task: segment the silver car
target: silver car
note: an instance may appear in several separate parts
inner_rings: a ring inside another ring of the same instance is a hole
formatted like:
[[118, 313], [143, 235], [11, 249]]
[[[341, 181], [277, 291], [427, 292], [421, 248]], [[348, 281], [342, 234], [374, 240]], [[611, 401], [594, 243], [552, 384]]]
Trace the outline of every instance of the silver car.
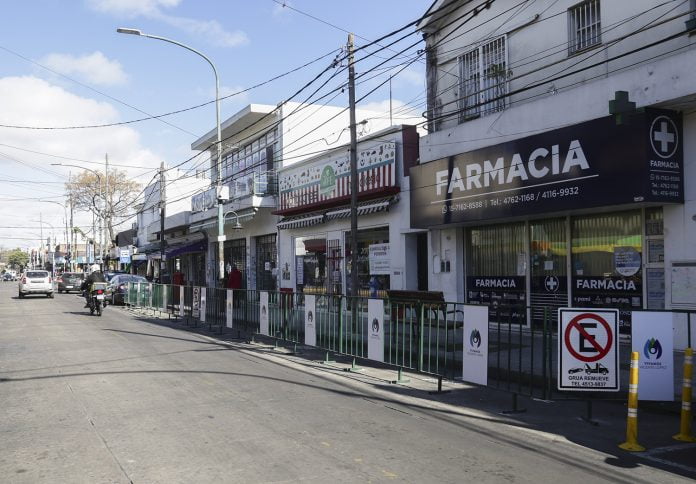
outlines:
[[26, 294], [44, 294], [50, 298], [54, 298], [54, 291], [52, 278], [49, 272], [44, 270], [28, 270], [19, 278], [19, 298], [23, 298]]

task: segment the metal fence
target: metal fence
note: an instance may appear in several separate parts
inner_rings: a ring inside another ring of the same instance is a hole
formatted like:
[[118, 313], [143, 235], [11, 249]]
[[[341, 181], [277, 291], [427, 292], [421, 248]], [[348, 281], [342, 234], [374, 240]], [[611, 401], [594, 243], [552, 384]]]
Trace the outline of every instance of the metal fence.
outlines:
[[[177, 318], [187, 325], [207, 325], [209, 329], [249, 338], [263, 334], [285, 345], [306, 345], [306, 294], [280, 291], [234, 290], [218, 288], [164, 285], [148, 283], [130, 283], [127, 292], [126, 303], [134, 309], [169, 315]], [[520, 324], [517, 315], [540, 307], [516, 306], [497, 306], [498, 321], [488, 324], [488, 386], [521, 395], [545, 399], [580, 398], [577, 393], [557, 391], [558, 341], [555, 307], [541, 308], [543, 319], [529, 325]], [[440, 378], [458, 378], [462, 376], [463, 361], [465, 304], [444, 302], [402, 302], [385, 299], [383, 319], [383, 363], [398, 369], [410, 370]], [[326, 294], [318, 294], [314, 296], [314, 317], [315, 348], [329, 353], [362, 359], [368, 359], [368, 298]], [[609, 394], [583, 393], [582, 398], [624, 398], [627, 390], [630, 349], [620, 351], [621, 392]], [[672, 311], [684, 314], [679, 320], [688, 336], [687, 346], [691, 346], [691, 326], [695, 311]], [[262, 297], [268, 297], [267, 308], [262, 308]], [[268, 312], [262, 318], [262, 309]]]

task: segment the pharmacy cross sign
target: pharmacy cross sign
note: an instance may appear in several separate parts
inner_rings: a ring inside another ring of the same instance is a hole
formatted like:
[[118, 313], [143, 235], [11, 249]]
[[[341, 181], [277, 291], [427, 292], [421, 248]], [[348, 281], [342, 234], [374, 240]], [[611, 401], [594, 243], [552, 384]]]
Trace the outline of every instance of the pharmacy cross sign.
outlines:
[[544, 282], [547, 292], [556, 292], [558, 288], [559, 284], [558, 278], [555, 276], [551, 275], [546, 277]]
[[653, 122], [650, 129], [650, 139], [652, 147], [656, 154], [663, 158], [668, 158], [675, 154], [678, 145], [677, 128], [672, 120], [666, 116], [658, 116]]

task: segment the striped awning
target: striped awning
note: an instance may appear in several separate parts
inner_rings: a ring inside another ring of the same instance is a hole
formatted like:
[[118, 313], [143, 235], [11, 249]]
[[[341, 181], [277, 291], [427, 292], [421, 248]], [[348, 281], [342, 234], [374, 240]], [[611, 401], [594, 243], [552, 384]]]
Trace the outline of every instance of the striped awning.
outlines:
[[[397, 200], [397, 197], [389, 197], [381, 199], [368, 201], [358, 204], [357, 211], [358, 216], [362, 216], [382, 211], [388, 210], [389, 206]], [[332, 220], [346, 218], [350, 217], [351, 210], [349, 207], [325, 212], [326, 220]]]
[[292, 217], [287, 217], [280, 221], [277, 225], [278, 229], [289, 229], [302, 227], [306, 227], [318, 224], [324, 222], [324, 214], [311, 214], [309, 215], [303, 215]]

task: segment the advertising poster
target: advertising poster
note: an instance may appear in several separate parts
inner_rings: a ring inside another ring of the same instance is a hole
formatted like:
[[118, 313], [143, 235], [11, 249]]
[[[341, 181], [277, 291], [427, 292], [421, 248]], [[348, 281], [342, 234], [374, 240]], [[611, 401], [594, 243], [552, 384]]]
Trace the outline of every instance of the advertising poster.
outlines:
[[259, 312], [260, 333], [264, 335], [269, 336], [269, 307], [268, 300], [269, 302], [268, 292], [262, 290], [259, 294]]
[[305, 344], [311, 346], [316, 346], [316, 299], [314, 295], [305, 295]]
[[229, 288], [226, 292], [226, 328], [233, 328], [233, 290]]
[[558, 335], [559, 354], [558, 359], [558, 389], [574, 391], [619, 391], [618, 328], [619, 312], [615, 309], [595, 309], [559, 308], [558, 313], [559, 326]]
[[487, 385], [488, 353], [488, 306], [466, 305], [464, 309], [463, 352], [462, 365], [463, 369], [462, 376], [462, 380], [481, 385]]
[[639, 385], [638, 396], [639, 400], [674, 401], [674, 367], [673, 344], [673, 314], [666, 312], [635, 311], [633, 315], [632, 334], [632, 351], [639, 352]]
[[179, 302], [180, 300], [179, 307], [179, 313], [181, 318], [184, 318], [185, 314], [185, 295], [184, 286], [180, 286], [179, 289], [179, 297], [180, 295]]
[[206, 320], [206, 288], [201, 288], [200, 295], [200, 316], [199, 318], [201, 322], [205, 322]]
[[370, 275], [389, 275], [391, 271], [390, 244], [386, 243], [382, 243], [380, 244], [373, 244], [369, 246], [369, 271]]
[[368, 358], [372, 360], [383, 362], [384, 358], [384, 300], [380, 299], [368, 299], [368, 326], [367, 330], [368, 338]]
[[201, 288], [199, 287], [193, 287], [192, 313], [192, 317], [194, 318], [198, 318], [200, 313], [200, 298]]

